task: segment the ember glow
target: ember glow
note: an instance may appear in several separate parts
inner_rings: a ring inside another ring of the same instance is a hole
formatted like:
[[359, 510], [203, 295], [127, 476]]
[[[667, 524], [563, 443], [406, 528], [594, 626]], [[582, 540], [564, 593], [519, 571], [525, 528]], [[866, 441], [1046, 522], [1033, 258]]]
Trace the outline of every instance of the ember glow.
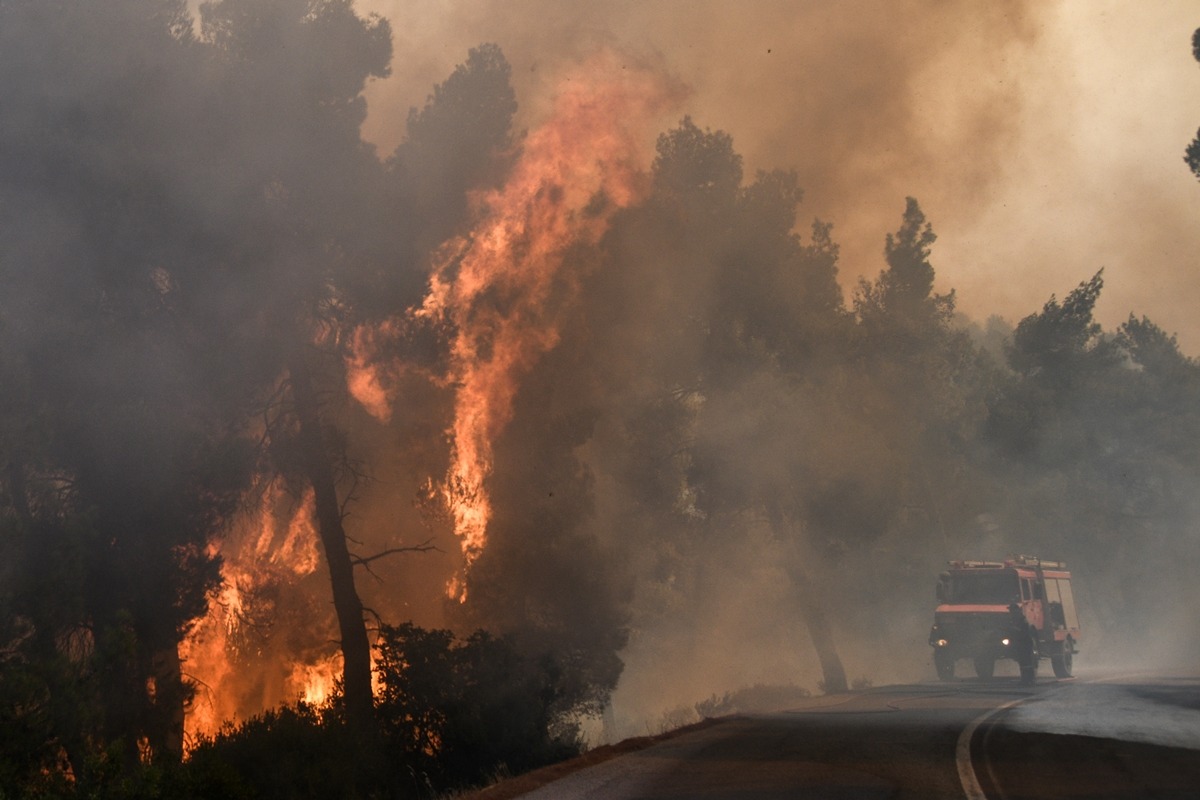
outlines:
[[[506, 186], [474, 198], [481, 217], [471, 233], [442, 247], [419, 317], [447, 322], [453, 330], [449, 379], [456, 389], [451, 465], [442, 487], [468, 568], [485, 548], [491, 508], [486, 483], [492, 468], [492, 445], [510, 420], [520, 378], [559, 340], [559, 324], [577, 296], [580, 267], [568, 258], [572, 246], [596, 243], [604, 233], [613, 212], [636, 201], [644, 189], [644, 161], [652, 124], [671, 98], [662, 78], [648, 71], [624, 67], [613, 54], [603, 54], [563, 81], [548, 120], [528, 136]], [[449, 583], [450, 596], [465, 601], [466, 585], [460, 576]]]

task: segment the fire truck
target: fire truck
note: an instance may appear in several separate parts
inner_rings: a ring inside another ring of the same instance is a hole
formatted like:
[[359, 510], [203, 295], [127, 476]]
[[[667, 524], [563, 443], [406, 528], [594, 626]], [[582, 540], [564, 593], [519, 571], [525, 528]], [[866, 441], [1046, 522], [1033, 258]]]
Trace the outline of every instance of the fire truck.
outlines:
[[1065, 563], [1018, 555], [1001, 562], [960, 560], [949, 562], [949, 569], [939, 575], [936, 590], [937, 606], [929, 639], [939, 679], [952, 680], [958, 660], [971, 659], [977, 677], [991, 679], [997, 659], [1011, 659], [1018, 664], [1022, 683], [1033, 683], [1040, 659], [1048, 658], [1057, 678], [1071, 677], [1080, 631], [1069, 573]]

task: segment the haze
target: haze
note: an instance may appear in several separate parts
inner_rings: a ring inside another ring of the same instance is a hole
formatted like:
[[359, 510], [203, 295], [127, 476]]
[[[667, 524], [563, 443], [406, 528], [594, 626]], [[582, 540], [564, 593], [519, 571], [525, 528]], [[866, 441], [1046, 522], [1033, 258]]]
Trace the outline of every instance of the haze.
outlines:
[[[233, 769], [245, 795], [268, 774], [236, 756], [243, 744], [261, 757], [312, 760], [284, 777], [318, 774], [367, 796], [375, 785], [441, 793], [578, 752], [584, 742], [651, 732], [768, 697], [776, 703], [863, 686], [931, 681], [932, 583], [948, 559], [1032, 556], [1068, 562], [1081, 618], [1080, 664], [1196, 664], [1200, 533], [1200, 340], [1194, 258], [1200, 244], [1200, 165], [1183, 162], [1200, 122], [1200, 78], [1188, 9], [1180, 5], [907, 2], [434, 3], [334, 0], [0, 0], [0, 580], [0, 770], [17, 795], [54, 783], [91, 796], [156, 775], [219, 780]], [[365, 741], [367, 773], [339, 777]]]
[[1195, 254], [1200, 251], [1200, 197], [1194, 177], [1181, 167], [1181, 148], [1195, 135], [1200, 79], [1188, 42], [1198, 16], [1191, 2], [913, 2], [671, 1], [593, 3], [359, 0], [360, 10], [378, 12], [392, 21], [397, 62], [392, 77], [367, 87], [371, 110], [363, 134], [386, 154], [399, 142], [404, 117], [474, 44], [497, 41], [512, 64], [519, 103], [518, 127], [533, 123], [543, 111], [557, 71], [594, 45], [615, 45], [635, 56], [656, 58], [693, 89], [686, 108], [699, 124], [730, 132], [750, 174], [775, 167], [797, 170], [806, 195], [799, 218], [831, 221], [843, 252], [841, 279], [847, 290], [877, 270], [883, 231], [890, 230], [903, 196], [916, 195], [940, 234], [935, 259], [939, 290], [957, 289], [960, 310], [980, 318], [999, 313], [1013, 323], [1055, 293], [1060, 296], [1104, 266], [1107, 284], [1097, 314], [1107, 327], [1148, 312], [1190, 352], [1200, 348], [1200, 289]]

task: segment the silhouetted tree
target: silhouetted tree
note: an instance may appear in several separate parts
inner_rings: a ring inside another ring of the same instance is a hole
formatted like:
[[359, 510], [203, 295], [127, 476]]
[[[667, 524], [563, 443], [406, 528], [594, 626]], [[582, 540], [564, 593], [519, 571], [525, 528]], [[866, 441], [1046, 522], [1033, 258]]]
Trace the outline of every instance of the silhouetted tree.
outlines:
[[1069, 425], [1074, 417], [1071, 410], [1117, 362], [1118, 354], [1112, 344], [1101, 336], [1101, 326], [1093, 319], [1093, 310], [1103, 285], [1102, 270], [1067, 295], [1062, 304], [1052, 295], [1040, 313], [1027, 316], [1018, 325], [1007, 353], [1008, 363], [1017, 376], [998, 403], [992, 405], [989, 422], [993, 437], [1006, 447], [1018, 452], [1030, 452], [1035, 448], [1046, 458], [1073, 458], [1075, 454], [1039, 448], [1044, 431], [1061, 420]]
[[438, 246], [469, 220], [468, 191], [499, 183], [512, 154], [511, 123], [518, 106], [511, 85], [511, 68], [497, 44], [486, 44], [469, 50], [467, 58], [446, 80], [436, 86], [421, 109], [411, 108], [407, 122], [407, 135], [388, 163], [408, 216], [415, 222], [410, 238], [414, 247], [426, 252]]
[[[873, 282], [861, 281], [853, 301], [858, 324], [852, 350], [854, 394], [864, 399], [855, 420], [871, 432], [860, 474], [876, 474], [875, 491], [884, 525], [903, 531], [908, 541], [906, 552], [921, 553], [928, 542], [940, 541], [943, 548], [952, 532], [976, 514], [970, 445], [986, 415], [986, 399], [996, 378], [992, 360], [972, 343], [968, 335], [954, 326], [955, 293], [934, 293], [935, 272], [930, 259], [936, 236], [916, 200], [908, 197], [899, 230], [885, 239], [884, 255], [887, 266]], [[869, 468], [871, 462], [885, 466], [878, 473]]]
[[452, 619], [503, 634], [527, 657], [555, 663], [556, 707], [565, 715], [600, 715], [621, 674], [623, 666], [617, 654], [627, 642], [626, 590], [614, 552], [599, 540], [591, 524], [594, 511], [594, 476], [578, 452], [593, 435], [597, 417], [588, 366], [576, 363], [570, 342], [561, 349], [546, 355], [524, 380], [515, 402], [513, 419], [495, 445], [496, 470], [489, 483], [494, 511], [489, 524], [488, 546], [472, 566], [468, 601], [453, 612]]
[[953, 296], [934, 295], [933, 290], [934, 270], [929, 261], [932, 246], [937, 238], [915, 199], [907, 199], [901, 226], [897, 233], [887, 235], [884, 253], [887, 266], [874, 283], [861, 281], [855, 300], [855, 310], [868, 334], [876, 339], [875, 346], [886, 346], [885, 339], [897, 350], [910, 349], [953, 310]]
[[1175, 574], [1175, 563], [1197, 551], [1194, 539], [1187, 531], [1197, 507], [1185, 490], [1198, 464], [1190, 433], [1196, 430], [1197, 367], [1179, 352], [1175, 340], [1147, 319], [1132, 317], [1111, 335], [1094, 319], [1094, 307], [1104, 283], [1099, 273], [1068, 294], [1061, 303], [1053, 298], [1017, 326], [1008, 355], [1013, 374], [1001, 384], [992, 403], [983, 442], [995, 449], [988, 467], [1006, 523], [1040, 548], [1052, 547], [1072, 554], [1081, 573], [1106, 589], [1091, 598], [1096, 616], [1110, 631], [1120, 631], [1136, 642], [1155, 626], [1156, 613], [1146, 614], [1139, 625], [1130, 623], [1147, 612], [1143, 586]]
[[[741, 161], [728, 134], [702, 130], [686, 117], [679, 127], [660, 136], [653, 171], [653, 190], [645, 205], [620, 218], [611, 237], [613, 270], [626, 276], [627, 286], [598, 306], [596, 316], [614, 327], [613, 337], [623, 337], [622, 313], [606, 320], [613, 308], [661, 321], [647, 340], [610, 348], [626, 366], [633, 346], [640, 374], [654, 375], [654, 380], [639, 387], [640, 398], [625, 397], [622, 407], [640, 410], [619, 423], [653, 435], [629, 440], [629, 463], [656, 465], [653, 481], [630, 488], [637, 497], [656, 489], [658, 513], [676, 518], [651, 534], [658, 539], [671, 529], [687, 532], [673, 547], [675, 558], [694, 558], [693, 569], [702, 569], [709, 537], [727, 539], [748, 526], [769, 524], [781, 549], [791, 555], [785, 561], [831, 692], [847, 685], [823, 605], [803, 564], [803, 549], [791, 546], [810, 532], [802, 503], [812, 450], [808, 442], [811, 404], [802, 411], [809, 378], [830, 362], [848, 323], [836, 284], [837, 251], [825, 224], [814, 224], [812, 243], [805, 244], [792, 231], [801, 194], [794, 173], [765, 172], [743, 188]], [[659, 568], [674, 576], [684, 564]]]

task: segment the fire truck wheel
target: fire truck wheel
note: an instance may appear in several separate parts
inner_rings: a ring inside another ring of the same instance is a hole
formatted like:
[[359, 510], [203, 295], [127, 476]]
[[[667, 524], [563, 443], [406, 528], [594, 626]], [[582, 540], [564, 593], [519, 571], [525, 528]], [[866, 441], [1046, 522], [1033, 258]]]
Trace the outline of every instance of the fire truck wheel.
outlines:
[[1036, 666], [1020, 666], [1020, 683], [1024, 685], [1031, 685], [1035, 682], [1036, 676]]
[[991, 679], [994, 673], [995, 659], [989, 656], [977, 656], [974, 660], [975, 671], [978, 677], [982, 679]]
[[1033, 684], [1035, 680], [1038, 666], [1039, 654], [1034, 632], [1031, 628], [1025, 630], [1019, 635], [1017, 643], [1018, 663], [1020, 671], [1020, 682], [1025, 685]]
[[1071, 677], [1073, 668], [1073, 648], [1070, 638], [1063, 642], [1061, 654], [1052, 657], [1051, 662], [1055, 676], [1059, 678], [1066, 678]]
[[953, 678], [955, 668], [954, 659], [940, 652], [935, 652], [934, 659], [935, 665], [939, 679], [945, 681]]
[[1019, 662], [1021, 669], [1021, 680], [1022, 684], [1029, 685], [1038, 677], [1038, 651], [1030, 648], [1025, 657]]

